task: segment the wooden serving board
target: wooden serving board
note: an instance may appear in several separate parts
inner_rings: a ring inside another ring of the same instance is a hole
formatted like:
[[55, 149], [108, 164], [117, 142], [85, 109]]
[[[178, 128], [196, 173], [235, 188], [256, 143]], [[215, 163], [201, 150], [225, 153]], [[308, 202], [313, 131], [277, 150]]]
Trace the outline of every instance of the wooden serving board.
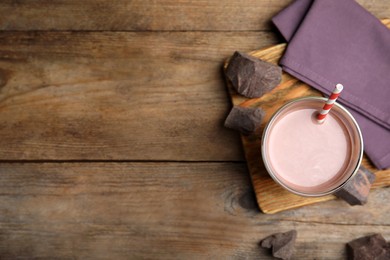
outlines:
[[[298, 97], [311, 96], [321, 96], [321, 93], [290, 75], [283, 72], [281, 83], [275, 89], [259, 98], [250, 99], [240, 95], [235, 91], [228, 79], [226, 79], [228, 89], [233, 105], [245, 107], [260, 107], [267, 113], [259, 130], [255, 133], [249, 136], [241, 135], [243, 145], [248, 167], [256, 195], [257, 201], [260, 208], [264, 213], [270, 214], [319, 202], [331, 200], [337, 198], [331, 195], [315, 198], [309, 198], [296, 195], [289, 192], [276, 183], [268, 174], [262, 162], [260, 148], [262, 131], [272, 115], [283, 105], [287, 102]], [[287, 44], [281, 44], [248, 53], [263, 60], [277, 65], [287, 45]], [[365, 155], [361, 164], [376, 174], [376, 180], [371, 188], [378, 188], [390, 185], [390, 169], [383, 170], [379, 170], [375, 168]], [[390, 28], [390, 19], [381, 20], [386, 26]], [[226, 69], [229, 61], [227, 60], [223, 68]]]

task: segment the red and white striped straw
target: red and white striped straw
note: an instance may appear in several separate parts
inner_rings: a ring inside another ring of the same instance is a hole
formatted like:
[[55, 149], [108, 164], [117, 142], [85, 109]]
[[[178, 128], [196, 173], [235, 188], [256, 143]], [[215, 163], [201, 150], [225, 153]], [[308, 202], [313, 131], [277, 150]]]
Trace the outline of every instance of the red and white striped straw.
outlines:
[[335, 88], [329, 98], [326, 102], [321, 111], [317, 116], [317, 119], [318, 123], [322, 123], [324, 122], [327, 115], [343, 89], [343, 85], [341, 84], [337, 84]]

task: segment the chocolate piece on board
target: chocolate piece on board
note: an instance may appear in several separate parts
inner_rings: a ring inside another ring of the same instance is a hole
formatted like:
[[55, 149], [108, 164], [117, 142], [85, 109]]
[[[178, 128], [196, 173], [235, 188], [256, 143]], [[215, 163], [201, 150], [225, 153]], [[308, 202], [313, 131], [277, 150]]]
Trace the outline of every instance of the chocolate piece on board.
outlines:
[[231, 82], [233, 86], [239, 94], [251, 98], [259, 97], [270, 91], [280, 83], [282, 78], [282, 69], [278, 66], [272, 64], [261, 60], [252, 56], [242, 53], [236, 51], [230, 60], [229, 64], [225, 72], [226, 76]]
[[293, 253], [294, 249], [294, 247], [297, 235], [297, 231], [296, 230], [292, 230], [284, 233], [277, 233], [267, 237], [260, 242], [260, 246], [266, 248], [271, 248], [272, 246], [272, 254], [274, 257], [286, 260], [290, 259]]
[[375, 180], [375, 175], [363, 166], [360, 166], [359, 170], [353, 178], [341, 189], [334, 194], [338, 197], [344, 200], [351, 205], [364, 205], [367, 201], [371, 185]]
[[233, 107], [225, 121], [225, 127], [240, 131], [243, 135], [248, 135], [256, 130], [260, 125], [265, 113], [261, 108], [251, 108], [235, 106]]
[[373, 235], [359, 238], [354, 240], [347, 243], [348, 259], [353, 260], [386, 260], [390, 259], [390, 244], [387, 243], [381, 234], [375, 234]]

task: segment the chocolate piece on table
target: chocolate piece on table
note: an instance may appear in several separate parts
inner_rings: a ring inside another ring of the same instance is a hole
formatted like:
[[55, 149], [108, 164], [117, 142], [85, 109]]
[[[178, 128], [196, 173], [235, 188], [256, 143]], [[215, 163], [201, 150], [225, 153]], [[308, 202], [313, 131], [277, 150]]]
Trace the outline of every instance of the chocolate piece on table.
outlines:
[[347, 243], [348, 259], [355, 260], [381, 260], [390, 259], [390, 244], [387, 243], [381, 234], [375, 234], [373, 235], [359, 238], [354, 240]]
[[297, 231], [296, 230], [292, 230], [284, 233], [277, 233], [267, 237], [260, 242], [260, 246], [266, 248], [271, 248], [272, 246], [272, 254], [274, 257], [286, 260], [290, 259], [293, 253], [295, 243], [297, 235]]
[[229, 64], [225, 72], [226, 76], [231, 82], [233, 86], [239, 94], [251, 98], [259, 97], [270, 91], [274, 88], [281, 82], [282, 70], [280, 67], [246, 54], [242, 53], [236, 51], [230, 60]]
[[240, 131], [243, 135], [248, 135], [256, 130], [260, 125], [265, 113], [261, 108], [251, 108], [235, 106], [233, 107], [225, 121], [225, 127]]
[[355, 176], [341, 189], [334, 194], [338, 197], [344, 200], [351, 205], [364, 205], [367, 201], [371, 185], [375, 180], [375, 175], [367, 169], [365, 167], [361, 166]]

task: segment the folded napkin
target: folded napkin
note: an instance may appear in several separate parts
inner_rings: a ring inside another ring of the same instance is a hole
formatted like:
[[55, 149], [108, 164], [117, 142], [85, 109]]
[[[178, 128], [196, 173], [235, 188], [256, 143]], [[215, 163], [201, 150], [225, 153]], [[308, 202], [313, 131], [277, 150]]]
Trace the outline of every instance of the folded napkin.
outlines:
[[297, 0], [273, 18], [273, 22], [288, 42], [287, 50], [279, 63], [285, 71], [326, 94], [330, 94], [338, 82], [344, 84], [344, 89], [338, 101], [347, 107], [360, 125], [362, 131], [366, 153], [377, 167], [381, 169], [390, 167], [390, 31], [375, 17], [353, 0]]

